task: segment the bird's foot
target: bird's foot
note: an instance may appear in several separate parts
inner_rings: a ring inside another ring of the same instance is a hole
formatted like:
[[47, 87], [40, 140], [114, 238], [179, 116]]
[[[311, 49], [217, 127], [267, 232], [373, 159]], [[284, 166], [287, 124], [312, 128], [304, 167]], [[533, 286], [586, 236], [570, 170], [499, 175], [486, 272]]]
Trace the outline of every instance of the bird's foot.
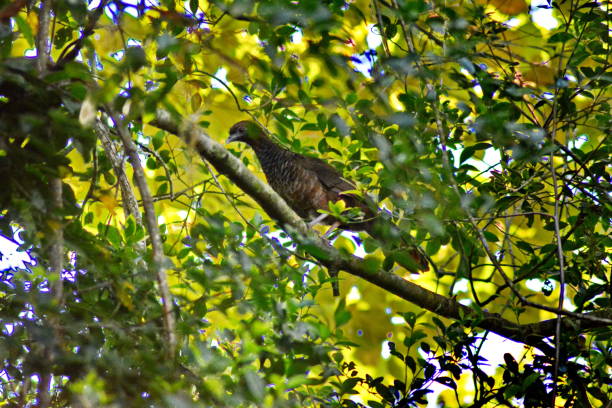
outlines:
[[307, 224], [309, 228], [311, 228], [318, 224], [322, 221], [327, 217], [328, 217], [328, 214], [321, 214]]
[[322, 237], [326, 239], [339, 227], [341, 223], [337, 221], [336, 220], [324, 234]]

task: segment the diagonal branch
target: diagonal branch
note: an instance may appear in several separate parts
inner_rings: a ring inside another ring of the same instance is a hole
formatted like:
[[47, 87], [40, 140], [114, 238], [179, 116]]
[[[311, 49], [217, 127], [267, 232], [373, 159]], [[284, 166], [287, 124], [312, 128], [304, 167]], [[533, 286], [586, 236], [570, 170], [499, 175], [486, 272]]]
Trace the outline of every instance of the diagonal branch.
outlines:
[[164, 330], [168, 344], [167, 345], [167, 353], [170, 358], [174, 358], [177, 343], [176, 336], [172, 296], [168, 284], [166, 270], [164, 266], [164, 260], [163, 245], [152, 198], [138, 154], [136, 146], [132, 138], [126, 125], [118, 114], [114, 113], [112, 109], [107, 109], [119, 135], [133, 170], [135, 182], [141, 194], [144, 211], [144, 221], [149, 234], [152, 250], [152, 269], [157, 279], [161, 293]]
[[[304, 221], [296, 214], [272, 188], [255, 176], [235, 157], [220, 144], [213, 140], [195, 125], [178, 126], [167, 111], [158, 110], [156, 118], [151, 124], [163, 130], [181, 137], [200, 154], [203, 159], [211, 163], [217, 170], [228, 177], [240, 188], [249, 195], [274, 219], [299, 242], [315, 246], [317, 250], [313, 256], [327, 267], [336, 268], [361, 278], [405, 300], [418, 305], [425, 309], [444, 317], [455, 320], [470, 319], [475, 326], [497, 333], [502, 336], [537, 348], [551, 356], [554, 352], [553, 348], [544, 342], [544, 338], [552, 335], [554, 331], [550, 332], [548, 323], [540, 328], [537, 323], [529, 325], [519, 325], [503, 318], [497, 314], [474, 309], [459, 303], [453, 298], [448, 298], [419, 286], [396, 275], [380, 270], [369, 269], [360, 258], [342, 254], [324, 241], [306, 225]], [[607, 316], [581, 321], [581, 329], [585, 329], [604, 326], [612, 322]]]
[[123, 204], [123, 208], [126, 219], [132, 214], [137, 224], [142, 224], [142, 219], [136, 197], [124, 168], [123, 160], [120, 156], [120, 153], [116, 150], [110, 137], [110, 129], [100, 121], [96, 121], [94, 125], [94, 130], [100, 140], [106, 155], [111, 164], [119, 185]]

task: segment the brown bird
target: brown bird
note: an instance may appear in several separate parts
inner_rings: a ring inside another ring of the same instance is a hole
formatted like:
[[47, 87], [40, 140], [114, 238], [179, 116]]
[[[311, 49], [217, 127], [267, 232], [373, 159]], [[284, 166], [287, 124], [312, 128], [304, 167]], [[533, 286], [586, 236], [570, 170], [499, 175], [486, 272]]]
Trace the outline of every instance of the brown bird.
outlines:
[[[378, 211], [374, 205], [368, 205], [365, 198], [347, 192], [356, 189], [355, 185], [346, 179], [333, 167], [320, 159], [301, 155], [285, 149], [270, 139], [259, 125], [250, 121], [241, 121], [231, 126], [227, 143], [239, 141], [246, 143], [254, 150], [269, 184], [287, 203], [296, 213], [306, 220], [320, 222], [353, 231], [365, 231], [375, 238], [382, 240], [378, 221], [380, 217], [376, 215]], [[321, 214], [319, 210], [329, 210], [329, 203], [344, 200], [346, 207], [359, 209], [359, 217], [345, 217], [338, 219], [326, 214]], [[411, 271], [428, 270], [427, 259], [413, 247], [410, 251], [410, 257], [414, 260]], [[394, 233], [399, 239], [405, 240], [398, 228], [393, 225]], [[338, 296], [337, 282], [332, 282], [334, 295]]]

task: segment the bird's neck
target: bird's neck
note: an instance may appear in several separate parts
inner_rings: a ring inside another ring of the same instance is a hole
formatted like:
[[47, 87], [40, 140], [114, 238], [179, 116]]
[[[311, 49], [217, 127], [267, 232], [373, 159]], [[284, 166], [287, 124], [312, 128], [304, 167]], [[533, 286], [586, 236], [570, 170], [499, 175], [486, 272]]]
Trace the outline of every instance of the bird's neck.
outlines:
[[268, 136], [262, 133], [260, 133], [254, 137], [248, 138], [247, 142], [253, 149], [255, 152], [260, 151], [264, 151], [275, 148], [280, 148], [277, 144], [270, 140]]
[[260, 137], [250, 143], [265, 173], [274, 168], [288, 159], [292, 154], [291, 152], [278, 145], [266, 137]]

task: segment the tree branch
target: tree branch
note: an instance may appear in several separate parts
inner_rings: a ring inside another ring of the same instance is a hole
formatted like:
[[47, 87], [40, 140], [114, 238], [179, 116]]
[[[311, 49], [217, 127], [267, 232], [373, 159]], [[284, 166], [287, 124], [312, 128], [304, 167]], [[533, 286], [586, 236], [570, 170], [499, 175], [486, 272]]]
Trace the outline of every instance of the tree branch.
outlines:
[[102, 0], [96, 9], [89, 14], [87, 24], [81, 33], [80, 37], [69, 44], [62, 51], [53, 69], [58, 70], [62, 69], [65, 64], [76, 59], [86, 39], [94, 33], [94, 29], [106, 6], [109, 0]]
[[132, 215], [138, 224], [142, 224], [142, 218], [139, 209], [138, 202], [128, 178], [125, 172], [122, 159], [116, 150], [110, 137], [110, 131], [107, 126], [97, 120], [94, 126], [94, 130], [98, 136], [101, 142], [107, 157], [110, 162], [117, 179], [121, 194], [123, 204], [123, 208], [126, 218]]
[[106, 109], [113, 121], [121, 139], [133, 169], [135, 182], [141, 194], [145, 218], [145, 224], [148, 231], [151, 242], [152, 250], [152, 269], [157, 278], [160, 289], [162, 301], [164, 329], [167, 341], [167, 353], [169, 357], [174, 358], [176, 347], [176, 336], [172, 297], [168, 285], [166, 271], [164, 265], [164, 258], [163, 247], [160, 233], [152, 198], [140, 160], [137, 151], [136, 146], [127, 128], [120, 117], [109, 108]]
[[[599, 327], [605, 327], [610, 326], [612, 319], [612, 308], [606, 308], [584, 314], [591, 318], [588, 320], [575, 319], [571, 317], [562, 317], [560, 320], [561, 331], [569, 330], [579, 332]], [[547, 337], [549, 337], [555, 334], [558, 318], [552, 318], [554, 319], [545, 320], [540, 322], [522, 325], [522, 329], [527, 333]]]
[[[221, 173], [227, 176], [240, 188], [257, 202], [271, 218], [279, 222], [281, 226], [301, 244], [307, 243], [316, 247], [317, 253], [312, 255], [320, 262], [328, 267], [337, 268], [367, 281], [403, 299], [441, 316], [455, 320], [470, 319], [475, 326], [497, 333], [502, 336], [537, 348], [546, 354], [553, 355], [554, 349], [542, 340], [553, 333], [540, 329], [537, 323], [529, 325], [518, 325], [503, 318], [497, 314], [476, 310], [461, 304], [453, 298], [448, 298], [421, 287], [399, 276], [380, 270], [370, 270], [360, 258], [344, 255], [329, 245], [310, 229], [305, 223], [285, 202], [273, 189], [254, 175], [235, 157], [220, 144], [209, 137], [195, 125], [189, 124], [179, 127], [167, 111], [158, 110], [156, 118], [151, 124], [163, 130], [181, 137]], [[590, 320], [581, 322], [583, 329], [602, 326], [611, 323], [606, 318], [597, 322]]]
[[[63, 188], [62, 181], [57, 168], [57, 175], [50, 178], [49, 182], [51, 202], [48, 208], [48, 219], [51, 223], [51, 230], [48, 257], [49, 261], [50, 285], [51, 292], [58, 310], [56, 315], [50, 314], [49, 323], [53, 331], [56, 341], [59, 341], [58, 319], [59, 311], [63, 303], [63, 286], [62, 277], [64, 248], [63, 219], [61, 212], [63, 205]], [[39, 23], [36, 38], [37, 55], [36, 60], [36, 69], [40, 78], [45, 77], [50, 57], [49, 29], [51, 16], [51, 0], [42, 0], [39, 10], [38, 19]], [[51, 384], [53, 376], [53, 354], [50, 346], [46, 345], [43, 348], [43, 356], [48, 360], [48, 364], [40, 373], [37, 387], [38, 407], [45, 408], [51, 405]]]
[[39, 18], [39, 24], [36, 38], [37, 60], [36, 58], [37, 66], [37, 70], [42, 78], [47, 70], [47, 65], [49, 62], [50, 55], [49, 30], [51, 15], [51, 0], [42, 0], [40, 5], [38, 20]]

